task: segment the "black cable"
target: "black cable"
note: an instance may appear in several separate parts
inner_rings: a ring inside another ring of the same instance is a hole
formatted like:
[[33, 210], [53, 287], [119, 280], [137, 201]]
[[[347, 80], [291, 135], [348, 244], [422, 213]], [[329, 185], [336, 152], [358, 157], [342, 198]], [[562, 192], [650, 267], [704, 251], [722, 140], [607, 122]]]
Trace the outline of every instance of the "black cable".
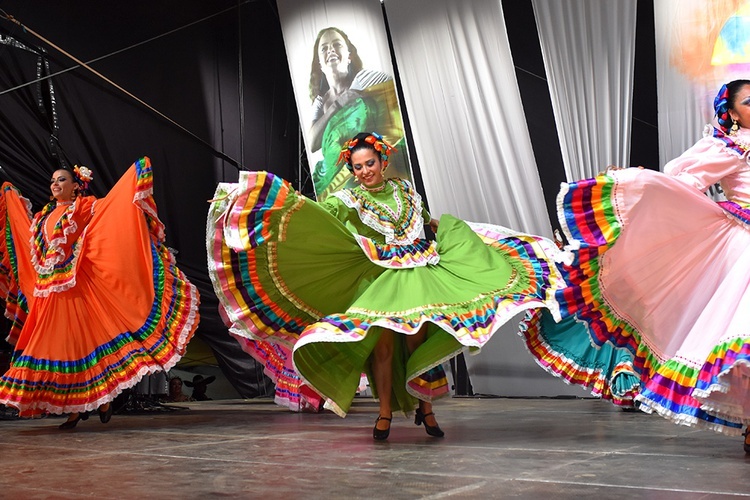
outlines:
[[[237, 7], [230, 7], [198, 20], [191, 22], [186, 25], [176, 28], [161, 34], [96, 58], [89, 60], [85, 64], [89, 65], [111, 57], [140, 46], [157, 40], [164, 37], [175, 33], [235, 9]], [[81, 65], [77, 64], [50, 74], [5, 90], [0, 91], [0, 96], [19, 89], [63, 74], [81, 67]], [[13, 17], [9, 15], [0, 8], [0, 17], [20, 25], [23, 29], [23, 26], [16, 22]], [[242, 4], [249, 3], [254, 0], [240, 0]]]
[[[73, 60], [78, 65], [57, 73], [46, 76], [1, 92], [1, 95], [51, 77], [61, 73], [82, 67], [100, 78], [179, 129], [186, 133], [206, 146], [218, 156], [239, 169], [245, 169], [243, 162], [239, 162], [225, 153], [217, 150], [210, 144], [188, 129], [122, 87], [71, 54], [54, 44], [19, 21], [2, 9], [0, 9], [0, 17], [5, 19], [17, 25], [22, 29], [36, 37], [62, 54]], [[92, 60], [94, 62], [137, 46], [167, 35], [228, 11], [237, 8], [244, 3], [247, 3], [252, 0], [238, 0], [238, 6], [226, 9], [207, 17], [153, 38], [125, 48], [108, 55]]]

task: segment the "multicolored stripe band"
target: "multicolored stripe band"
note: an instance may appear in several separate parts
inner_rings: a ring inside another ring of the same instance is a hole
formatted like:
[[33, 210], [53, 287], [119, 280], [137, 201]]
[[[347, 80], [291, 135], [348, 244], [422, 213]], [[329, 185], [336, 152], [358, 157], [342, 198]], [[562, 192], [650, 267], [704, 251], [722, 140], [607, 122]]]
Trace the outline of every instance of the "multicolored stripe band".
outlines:
[[322, 405], [322, 401], [319, 395], [302, 385], [300, 378], [293, 367], [291, 350], [281, 344], [273, 342], [251, 340], [239, 335], [234, 335], [245, 352], [249, 353], [254, 359], [263, 365], [265, 374], [269, 377], [274, 384], [275, 391], [274, 402], [280, 406], [287, 407], [294, 411], [317, 411]]
[[747, 226], [750, 225], [750, 208], [746, 208], [734, 202], [728, 201], [721, 201], [717, 204], [729, 214], [734, 217]]
[[[634, 369], [631, 356], [626, 353], [619, 354], [609, 345], [596, 349], [590, 345], [588, 330], [573, 317], [568, 317], [556, 324], [550, 314], [543, 310], [528, 311], [519, 331], [525, 342], [527, 348], [542, 368], [571, 385], [578, 385], [591, 391], [592, 395], [609, 401], [618, 406], [632, 406], [640, 384], [640, 378]], [[550, 337], [559, 331], [557, 342], [552, 342]]]
[[265, 172], [242, 172], [239, 186], [218, 185], [216, 199], [209, 208], [207, 239], [207, 248], [209, 255], [209, 270], [216, 294], [220, 301], [229, 326], [235, 333], [251, 340], [264, 340], [271, 337], [290, 349], [306, 325], [322, 315], [297, 301], [291, 293], [284, 295], [285, 290], [279, 278], [274, 276], [274, 243], [284, 235], [284, 228], [289, 216], [305, 200], [297, 196], [291, 186], [280, 178]]
[[437, 264], [439, 261], [436, 242], [423, 239], [419, 239], [413, 243], [408, 245], [396, 245], [380, 244], [375, 242], [371, 239], [360, 235], [355, 235], [355, 239], [369, 260], [377, 265], [387, 268], [396, 269], [409, 268]]
[[20, 289], [18, 282], [18, 263], [15, 245], [13, 239], [10, 220], [7, 207], [7, 196], [15, 196], [25, 205], [27, 220], [31, 220], [30, 202], [21, 196], [20, 192], [13, 186], [7, 182], [2, 185], [0, 193], [0, 221], [3, 229], [0, 241], [0, 299], [5, 302], [4, 316], [12, 322], [6, 339], [14, 345], [28, 316], [28, 305], [26, 297]]
[[614, 176], [603, 174], [596, 177], [563, 185], [557, 199], [559, 220], [569, 242], [577, 242], [581, 246], [574, 252], [575, 258], [571, 265], [561, 265], [562, 275], [569, 286], [556, 292], [555, 298], [560, 306], [561, 317], [575, 316], [587, 322], [594, 344], [601, 346], [608, 342], [635, 352], [640, 341], [634, 328], [613, 313], [603, 298], [599, 284], [600, 258], [614, 243], [619, 236], [622, 226], [618, 212], [615, 191], [618, 182]]
[[21, 351], [15, 352], [11, 368], [0, 380], [1, 402], [18, 408], [22, 411], [40, 409], [56, 413], [93, 410], [113, 398], [123, 390], [136, 384], [143, 375], [161, 370], [169, 370], [182, 357], [197, 322], [197, 297], [187, 285], [183, 277], [175, 274], [176, 269], [170, 264], [165, 264], [156, 247], [152, 243], [152, 256], [154, 267], [154, 299], [152, 311], [141, 328], [133, 332], [124, 332], [107, 343], [100, 346], [84, 358], [72, 360], [40, 359], [25, 355]]

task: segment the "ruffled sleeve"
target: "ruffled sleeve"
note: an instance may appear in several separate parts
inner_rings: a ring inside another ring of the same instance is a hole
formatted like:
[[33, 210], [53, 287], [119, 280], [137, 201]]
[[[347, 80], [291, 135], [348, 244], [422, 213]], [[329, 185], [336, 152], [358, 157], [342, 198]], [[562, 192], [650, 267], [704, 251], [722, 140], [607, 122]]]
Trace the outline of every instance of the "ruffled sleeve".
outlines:
[[0, 300], [5, 302], [4, 315], [12, 322], [7, 337], [8, 342], [15, 344], [29, 311], [30, 304], [33, 300], [33, 292], [36, 274], [31, 262], [29, 240], [31, 219], [30, 202], [21, 196], [17, 189], [9, 183], [4, 183], [0, 192], [0, 230], [2, 234], [0, 241]]
[[680, 156], [666, 164], [663, 172], [703, 192], [716, 183], [728, 176], [735, 173], [747, 163], [747, 153], [741, 156], [720, 141], [712, 137], [704, 137]]
[[335, 196], [329, 196], [323, 201], [318, 203], [320, 206], [341, 222], [345, 224], [349, 220], [351, 211], [344, 203], [342, 200]]
[[382, 233], [368, 224], [362, 219], [361, 208], [361, 203], [357, 202], [354, 190], [348, 189], [343, 189], [326, 198], [323, 202], [315, 202], [340, 222], [351, 232], [356, 235], [363, 235], [379, 241], [383, 239]]

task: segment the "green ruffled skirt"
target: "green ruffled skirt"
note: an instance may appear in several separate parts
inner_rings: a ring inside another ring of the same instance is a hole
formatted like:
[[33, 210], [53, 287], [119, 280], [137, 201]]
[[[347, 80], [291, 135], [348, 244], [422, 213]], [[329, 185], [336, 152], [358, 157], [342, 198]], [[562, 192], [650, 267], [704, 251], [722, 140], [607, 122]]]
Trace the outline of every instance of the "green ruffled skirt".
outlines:
[[[414, 409], [419, 399], [430, 401], [449, 394], [449, 385], [441, 364], [464, 349], [479, 350], [503, 324], [524, 310], [555, 306], [554, 293], [564, 285], [551, 257], [558, 251], [551, 241], [490, 225], [470, 224], [444, 214], [437, 238], [438, 264], [423, 257], [421, 241], [407, 247], [395, 247], [370, 241], [366, 244], [316, 203], [296, 193], [290, 184], [267, 172], [243, 172], [238, 184], [220, 184], [208, 218], [209, 271], [229, 329], [253, 354], [274, 349], [275, 354], [263, 360], [271, 377], [288, 377], [292, 366], [301, 383], [326, 400], [326, 406], [343, 417], [349, 409], [363, 373], [370, 375], [370, 356], [383, 329], [395, 330], [398, 334], [394, 356], [392, 404], [406, 413]], [[414, 334], [427, 323], [427, 340], [409, 355], [404, 336]], [[296, 401], [287, 384], [282, 402]], [[364, 248], [374, 248], [378, 258]]]

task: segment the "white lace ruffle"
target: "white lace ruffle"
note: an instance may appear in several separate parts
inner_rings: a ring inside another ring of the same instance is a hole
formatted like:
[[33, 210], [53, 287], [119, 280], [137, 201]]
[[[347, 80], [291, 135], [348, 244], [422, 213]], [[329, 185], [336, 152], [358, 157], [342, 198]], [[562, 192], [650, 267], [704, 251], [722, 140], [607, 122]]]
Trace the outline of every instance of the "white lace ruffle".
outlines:
[[[420, 195], [413, 189], [408, 181], [402, 180], [406, 188], [410, 190], [412, 195], [411, 206], [413, 213], [403, 236], [396, 236], [394, 228], [382, 222], [377, 215], [365, 209], [357, 198], [345, 190], [339, 191], [331, 194], [343, 202], [347, 207], [356, 211], [362, 223], [381, 234], [385, 237], [385, 244], [406, 245], [412, 243], [421, 236], [423, 223], [422, 214], [423, 203]], [[393, 195], [398, 207], [395, 213], [387, 206], [381, 204], [389, 213], [394, 221], [398, 220], [404, 208], [398, 195], [398, 191], [403, 189], [395, 179], [387, 179], [385, 183], [393, 188]]]

